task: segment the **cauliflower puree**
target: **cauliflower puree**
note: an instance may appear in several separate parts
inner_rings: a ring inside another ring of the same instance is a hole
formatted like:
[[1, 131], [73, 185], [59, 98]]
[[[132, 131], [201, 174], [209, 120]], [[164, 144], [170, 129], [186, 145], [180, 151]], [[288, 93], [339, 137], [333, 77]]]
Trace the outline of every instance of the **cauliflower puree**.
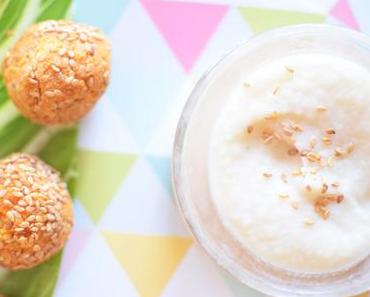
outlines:
[[212, 139], [210, 147], [209, 172], [210, 190], [221, 219], [232, 235], [246, 248], [266, 262], [282, 268], [298, 272], [315, 273], [333, 272], [349, 267], [369, 255], [370, 247], [370, 72], [361, 66], [343, 58], [321, 54], [297, 54], [267, 63], [242, 81], [235, 81], [235, 86], [226, 102], [212, 133]]

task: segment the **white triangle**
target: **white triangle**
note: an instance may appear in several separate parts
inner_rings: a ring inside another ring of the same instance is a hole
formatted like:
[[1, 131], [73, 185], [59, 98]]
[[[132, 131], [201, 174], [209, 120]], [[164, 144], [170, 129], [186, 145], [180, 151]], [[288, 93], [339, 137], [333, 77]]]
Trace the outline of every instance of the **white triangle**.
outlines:
[[74, 297], [86, 296], [93, 297], [99, 297], [103, 296], [116, 297], [128, 296], [133, 297], [140, 297], [118, 262], [115, 258], [111, 250], [101, 235], [96, 231], [90, 238], [84, 251], [77, 260], [74, 266], [65, 280], [56, 290], [55, 297], [63, 297], [67, 296]]
[[182, 235], [189, 236], [188, 232], [185, 230], [183, 221], [177, 208], [172, 198], [163, 186], [161, 182], [145, 159], [143, 158], [137, 161], [114, 198], [106, 210], [99, 224], [101, 229], [115, 232], [136, 233], [145, 234]]
[[89, 115], [82, 121], [80, 130], [79, 141], [79, 146], [82, 148], [108, 152], [129, 153], [137, 152], [137, 147], [130, 133], [124, 125], [120, 117], [106, 94], [98, 103]]
[[145, 151], [146, 154], [150, 154], [164, 156], [168, 156], [172, 155], [173, 146], [177, 127], [183, 108], [194, 85], [195, 85], [195, 81], [191, 81], [191, 78], [189, 78], [183, 88], [179, 91], [179, 95], [175, 98], [173, 103], [168, 112], [164, 115], [163, 119], [158, 127], [153, 134], [151, 139]]
[[213, 36], [212, 36], [194, 68], [194, 73], [197, 73], [199, 75], [203, 74], [206, 70], [213, 66], [217, 61], [227, 53], [236, 47], [249, 39], [253, 34], [252, 30], [247, 23], [242, 17], [241, 13], [235, 8], [231, 8], [222, 20]]
[[207, 296], [222, 297], [233, 297], [230, 289], [220, 274], [219, 270], [216, 266], [202, 250], [195, 243], [190, 249], [172, 277], [161, 296], [162, 297], [203, 297]]
[[227, 52], [243, 41], [247, 40], [252, 34], [252, 32], [239, 13], [234, 9], [230, 9], [219, 25], [216, 31], [209, 41], [201, 56], [200, 56], [186, 82], [176, 98], [174, 103], [156, 131], [155, 131], [146, 151], [151, 154], [166, 155], [171, 155], [177, 126], [182, 110], [191, 92], [202, 73], [214, 64]]
[[131, 1], [127, 6], [118, 23], [111, 35], [111, 41], [113, 45], [113, 64], [111, 85], [107, 93], [125, 125], [131, 132], [133, 137], [139, 145], [145, 145], [149, 142], [153, 132], [159, 125], [163, 117], [169, 110], [186, 76], [185, 71], [170, 48], [160, 32], [144, 8], [139, 1]]

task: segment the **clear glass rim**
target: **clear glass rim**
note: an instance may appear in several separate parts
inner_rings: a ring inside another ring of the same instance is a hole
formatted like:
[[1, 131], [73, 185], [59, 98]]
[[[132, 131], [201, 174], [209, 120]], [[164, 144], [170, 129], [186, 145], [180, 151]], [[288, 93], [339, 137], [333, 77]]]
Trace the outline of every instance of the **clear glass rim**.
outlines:
[[[219, 267], [238, 280], [248, 286], [268, 295], [286, 297], [286, 293], [290, 293], [290, 296], [304, 296], [329, 297], [328, 293], [322, 294], [317, 292], [307, 295], [306, 292], [296, 292], [296, 295], [291, 295], [291, 292], [285, 292], [271, 284], [267, 284], [259, 285], [255, 280], [242, 278], [234, 269], [232, 265], [224, 255], [218, 255], [206, 241], [200, 229], [196, 224], [190, 214], [191, 210], [184, 190], [181, 176], [183, 171], [182, 160], [184, 144], [189, 121], [200, 96], [205, 89], [213, 73], [227, 60], [240, 49], [257, 44], [266, 40], [271, 36], [314, 32], [323, 34], [333, 32], [337, 32], [347, 36], [370, 49], [370, 40], [369, 36], [359, 32], [337, 26], [322, 24], [303, 24], [282, 27], [257, 34], [238, 45], [224, 55], [202, 75], [192, 89], [181, 114], [177, 127], [174, 142], [172, 157], [172, 186], [176, 202], [181, 213], [182, 217], [190, 232], [205, 252]], [[361, 287], [338, 291], [334, 291], [329, 295], [336, 297], [354, 295], [362, 293], [370, 288], [370, 278], [369, 284]]]

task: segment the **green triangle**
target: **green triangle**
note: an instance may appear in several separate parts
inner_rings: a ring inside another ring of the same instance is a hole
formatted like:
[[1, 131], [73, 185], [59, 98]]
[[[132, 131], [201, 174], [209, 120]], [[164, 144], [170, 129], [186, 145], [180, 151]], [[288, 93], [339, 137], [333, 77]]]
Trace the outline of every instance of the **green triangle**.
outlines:
[[78, 154], [78, 170], [79, 176], [77, 186], [77, 196], [95, 223], [99, 221], [106, 208], [112, 199], [118, 188], [128, 173], [137, 158], [136, 156], [113, 153], [98, 152], [94, 151], [81, 150]]
[[325, 20], [325, 16], [319, 14], [307, 13], [294, 11], [276, 10], [256, 8], [246, 7], [240, 7], [239, 10], [244, 18], [248, 23], [251, 27], [254, 32], [257, 33], [267, 30], [282, 26], [297, 24], [308, 23], [323, 23]]

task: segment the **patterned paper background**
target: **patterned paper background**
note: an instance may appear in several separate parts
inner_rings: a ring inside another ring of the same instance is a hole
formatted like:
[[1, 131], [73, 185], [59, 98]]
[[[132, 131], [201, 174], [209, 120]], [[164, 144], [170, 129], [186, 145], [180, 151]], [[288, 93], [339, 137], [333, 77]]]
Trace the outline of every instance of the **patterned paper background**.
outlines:
[[370, 1], [364, 0], [218, 0], [189, 1], [125, 0], [76, 0], [72, 11], [74, 19], [102, 27], [109, 36], [113, 46], [113, 74], [110, 88], [92, 114], [84, 121], [79, 143], [79, 164], [81, 175], [75, 207], [76, 226], [65, 252], [62, 269], [55, 296], [62, 297], [102, 296], [149, 297], [255, 297], [263, 295], [240, 285], [218, 269], [191, 239], [181, 220], [173, 199], [170, 183], [170, 158], [175, 127], [188, 92], [200, 74], [223, 54], [255, 33], [279, 26], [298, 23], [327, 23], [340, 25], [370, 33]]

